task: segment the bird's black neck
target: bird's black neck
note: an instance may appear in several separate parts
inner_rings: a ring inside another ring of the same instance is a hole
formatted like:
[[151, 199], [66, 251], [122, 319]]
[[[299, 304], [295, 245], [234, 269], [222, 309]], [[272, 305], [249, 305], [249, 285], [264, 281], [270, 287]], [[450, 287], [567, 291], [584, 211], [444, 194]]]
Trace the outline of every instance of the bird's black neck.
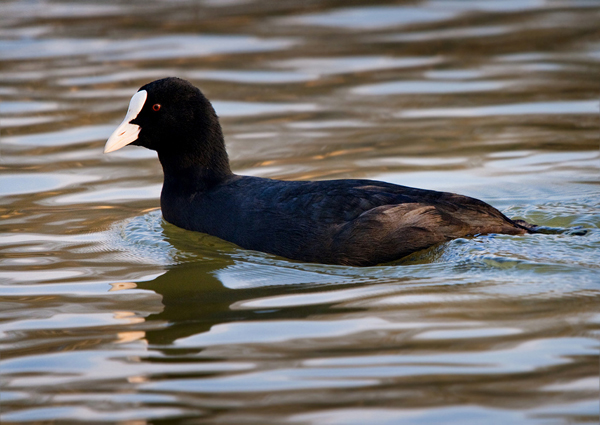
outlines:
[[158, 156], [163, 168], [164, 176], [164, 184], [163, 191], [185, 195], [190, 195], [200, 192], [205, 192], [233, 175], [230, 168], [227, 153], [221, 136], [220, 140], [199, 143], [194, 142], [187, 145], [195, 148], [185, 152], [179, 152], [172, 154], [168, 152], [159, 152]]

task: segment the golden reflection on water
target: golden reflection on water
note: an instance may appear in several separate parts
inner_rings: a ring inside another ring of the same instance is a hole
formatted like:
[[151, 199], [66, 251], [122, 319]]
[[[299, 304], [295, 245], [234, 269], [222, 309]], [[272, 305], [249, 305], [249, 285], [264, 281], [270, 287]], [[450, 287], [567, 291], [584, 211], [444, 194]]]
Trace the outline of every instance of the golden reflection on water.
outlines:
[[[141, 331], [134, 332], [121, 332], [117, 333], [117, 338], [116, 342], [122, 344], [131, 342], [136, 341], [142, 341], [145, 337], [145, 332]], [[131, 320], [130, 323], [139, 323], [144, 322], [144, 318], [137, 318], [137, 320]]]
[[116, 282], [110, 284], [111, 288], [109, 291], [110, 292], [136, 288], [137, 287], [136, 283], [132, 282]]

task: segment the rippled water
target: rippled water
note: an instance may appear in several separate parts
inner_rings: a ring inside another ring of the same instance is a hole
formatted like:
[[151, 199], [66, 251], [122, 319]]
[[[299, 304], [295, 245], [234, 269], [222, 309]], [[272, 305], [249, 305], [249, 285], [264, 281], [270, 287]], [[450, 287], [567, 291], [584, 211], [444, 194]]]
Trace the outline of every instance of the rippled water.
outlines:
[[[599, 137], [600, 5], [597, 1], [514, 0], [381, 2], [139, 1], [7, 1], [0, 3], [0, 250], [1, 422], [93, 421], [132, 424], [186, 421], [190, 423], [407, 424], [554, 424], [597, 423], [599, 411], [600, 249]], [[164, 222], [158, 209], [162, 172], [153, 152], [133, 147], [103, 156], [103, 143], [124, 115], [130, 97], [143, 83], [171, 74], [190, 79], [208, 95], [222, 120], [233, 169], [239, 173], [286, 179], [368, 178], [466, 194], [488, 201], [510, 216], [562, 230], [527, 236], [489, 236], [451, 241], [391, 264], [368, 268], [305, 264], [242, 249], [208, 235], [184, 231]]]

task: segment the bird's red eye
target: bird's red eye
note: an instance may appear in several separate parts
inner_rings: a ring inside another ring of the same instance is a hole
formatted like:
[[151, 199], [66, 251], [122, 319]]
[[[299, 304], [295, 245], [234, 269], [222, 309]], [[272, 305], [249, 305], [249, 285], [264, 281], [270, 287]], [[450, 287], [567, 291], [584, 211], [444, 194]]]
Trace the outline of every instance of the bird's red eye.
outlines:
[[161, 105], [159, 104], [154, 104], [152, 107], [153, 110], [155, 111], [159, 111], [161, 109]]

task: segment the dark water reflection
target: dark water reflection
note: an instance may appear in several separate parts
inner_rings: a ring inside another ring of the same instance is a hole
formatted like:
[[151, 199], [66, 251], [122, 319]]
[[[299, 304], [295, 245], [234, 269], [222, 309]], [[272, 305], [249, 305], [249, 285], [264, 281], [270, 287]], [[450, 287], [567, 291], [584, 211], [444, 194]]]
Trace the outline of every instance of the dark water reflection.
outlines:
[[[382, 2], [134, 1], [39, 1], [6, 1], [0, 4], [0, 278], [1, 422], [243, 423], [360, 424], [598, 423], [600, 257], [599, 134], [600, 6], [596, 1], [519, 0]], [[142, 84], [170, 74], [188, 78], [204, 90], [221, 116], [233, 168], [240, 173], [287, 179], [374, 178], [407, 185], [454, 191], [484, 199], [510, 215], [553, 228], [577, 229], [523, 237], [493, 236], [453, 241], [388, 265], [363, 269], [299, 263], [244, 250], [209, 236], [182, 231], [162, 221], [157, 202], [163, 177], [154, 153], [133, 147], [102, 156], [103, 142], [123, 116], [131, 94]]]

